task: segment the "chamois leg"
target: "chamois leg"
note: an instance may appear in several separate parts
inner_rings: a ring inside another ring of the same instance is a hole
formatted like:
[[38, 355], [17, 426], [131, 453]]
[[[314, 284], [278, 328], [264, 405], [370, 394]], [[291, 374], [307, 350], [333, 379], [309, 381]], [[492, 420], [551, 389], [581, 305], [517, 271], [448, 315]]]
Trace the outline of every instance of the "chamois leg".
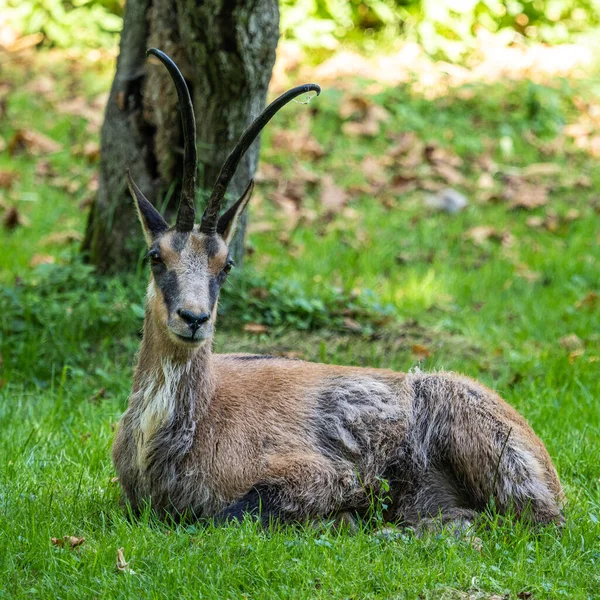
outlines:
[[272, 520], [283, 522], [300, 522], [350, 510], [365, 499], [366, 495], [354, 471], [349, 467], [343, 467], [317, 454], [295, 454], [277, 457], [270, 464], [267, 472], [243, 497], [216, 515], [214, 521], [219, 523], [242, 519], [245, 513], [259, 519], [266, 527]]
[[544, 446], [524, 419], [494, 393], [474, 381], [461, 377], [440, 373], [431, 375], [415, 374], [412, 382], [415, 395], [415, 444], [417, 459], [422, 465], [448, 464], [457, 486], [466, 495], [468, 508], [482, 510], [492, 499], [499, 513], [513, 511], [518, 516], [522, 516], [538, 523], [560, 523], [562, 519], [560, 507], [562, 491], [557, 475]]

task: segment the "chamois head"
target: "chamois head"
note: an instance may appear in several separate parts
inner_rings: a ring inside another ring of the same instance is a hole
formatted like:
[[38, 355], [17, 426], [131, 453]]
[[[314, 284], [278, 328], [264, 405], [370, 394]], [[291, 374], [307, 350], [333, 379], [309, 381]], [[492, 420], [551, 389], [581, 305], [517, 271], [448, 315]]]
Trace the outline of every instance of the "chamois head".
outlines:
[[176, 87], [182, 120], [184, 143], [183, 173], [180, 201], [175, 226], [170, 228], [162, 216], [144, 196], [127, 171], [127, 182], [136, 206], [147, 244], [152, 273], [147, 302], [153, 318], [175, 343], [189, 347], [200, 346], [213, 335], [218, 294], [233, 264], [228, 248], [240, 218], [247, 206], [253, 190], [252, 180], [243, 195], [220, 216], [222, 202], [228, 186], [243, 155], [270, 119], [286, 104], [298, 95], [309, 92], [321, 93], [317, 84], [306, 84], [289, 90], [269, 105], [253, 122], [243, 134], [222, 167], [199, 225], [195, 224], [196, 173], [197, 164], [195, 117], [189, 91], [182, 75], [175, 63], [162, 51], [152, 48], [146, 52], [155, 56], [165, 65]]

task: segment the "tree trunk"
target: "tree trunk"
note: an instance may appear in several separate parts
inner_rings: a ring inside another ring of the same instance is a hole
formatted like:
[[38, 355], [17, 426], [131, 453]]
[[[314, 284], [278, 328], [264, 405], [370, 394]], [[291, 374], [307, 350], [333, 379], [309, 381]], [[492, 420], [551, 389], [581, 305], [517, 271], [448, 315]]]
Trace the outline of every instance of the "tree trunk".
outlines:
[[[175, 89], [165, 68], [145, 60], [145, 50], [153, 46], [163, 50], [175, 60], [187, 81], [193, 100], [197, 120], [200, 189], [210, 190], [226, 157], [243, 131], [264, 107], [279, 34], [278, 27], [279, 16], [277, 0], [127, 0], [117, 70], [111, 91], [101, 135], [101, 159], [98, 195], [90, 213], [83, 248], [92, 263], [103, 273], [121, 271], [135, 267], [142, 247], [142, 237], [136, 222], [137, 218], [125, 184], [125, 172], [127, 168], [149, 200], [171, 217], [177, 208], [170, 198], [178, 198], [183, 156], [181, 126]], [[246, 153], [229, 188], [233, 201], [241, 194], [254, 174], [258, 163], [259, 145], [258, 140]], [[235, 261], [239, 264], [243, 256], [245, 221], [240, 227], [232, 246]], [[200, 193], [199, 209], [203, 209], [208, 193]]]

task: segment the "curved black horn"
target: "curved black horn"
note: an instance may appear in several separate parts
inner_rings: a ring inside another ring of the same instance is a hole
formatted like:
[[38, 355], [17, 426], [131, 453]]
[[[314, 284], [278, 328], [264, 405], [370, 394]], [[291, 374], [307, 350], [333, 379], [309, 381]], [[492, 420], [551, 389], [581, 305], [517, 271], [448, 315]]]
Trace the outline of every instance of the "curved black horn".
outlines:
[[192, 231], [195, 220], [196, 171], [197, 165], [196, 130], [194, 110], [188, 88], [184, 78], [177, 66], [170, 57], [160, 50], [151, 47], [145, 54], [155, 56], [165, 65], [175, 85], [178, 97], [182, 122], [184, 142], [183, 177], [180, 202], [175, 226], [178, 231]]
[[228, 186], [242, 157], [261, 131], [274, 115], [284, 106], [299, 95], [309, 92], [316, 92], [317, 97], [322, 89], [316, 84], [305, 84], [290, 89], [270, 104], [252, 123], [246, 130], [226, 160], [219, 174], [201, 221], [200, 231], [207, 233], [216, 233], [217, 226], [221, 205]]

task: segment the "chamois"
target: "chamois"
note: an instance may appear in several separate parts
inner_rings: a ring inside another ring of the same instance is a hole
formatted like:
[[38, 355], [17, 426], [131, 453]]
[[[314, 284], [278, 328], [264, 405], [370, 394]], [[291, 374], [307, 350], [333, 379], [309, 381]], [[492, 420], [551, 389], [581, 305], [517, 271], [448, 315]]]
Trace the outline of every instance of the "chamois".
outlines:
[[317, 364], [293, 359], [243, 354], [213, 354], [212, 345], [219, 292], [233, 264], [228, 249], [238, 222], [252, 195], [253, 181], [235, 203], [219, 217], [226, 189], [244, 152], [278, 110], [300, 93], [321, 91], [314, 83], [293, 88], [269, 105], [246, 130], [222, 167], [199, 226], [195, 223], [196, 165], [195, 121], [191, 99], [183, 76], [169, 56], [154, 48], [148, 51], [167, 67], [178, 93], [184, 136], [184, 164], [180, 203], [175, 226], [171, 228], [138, 188], [128, 172], [127, 179], [148, 246], [151, 269], [141, 347], [128, 406], [114, 439], [113, 458], [121, 485], [134, 512], [148, 504], [162, 516], [208, 518], [220, 523], [240, 519], [247, 513], [267, 524], [273, 519], [284, 523], [367, 514], [371, 500], [382, 492], [382, 481], [388, 481], [386, 520], [407, 525], [425, 522], [469, 524], [492, 502], [500, 514], [511, 512], [534, 523], [561, 523], [563, 494], [557, 473], [544, 446], [523, 417], [495, 393], [468, 377], [447, 372], [394, 372], [390, 370]]

